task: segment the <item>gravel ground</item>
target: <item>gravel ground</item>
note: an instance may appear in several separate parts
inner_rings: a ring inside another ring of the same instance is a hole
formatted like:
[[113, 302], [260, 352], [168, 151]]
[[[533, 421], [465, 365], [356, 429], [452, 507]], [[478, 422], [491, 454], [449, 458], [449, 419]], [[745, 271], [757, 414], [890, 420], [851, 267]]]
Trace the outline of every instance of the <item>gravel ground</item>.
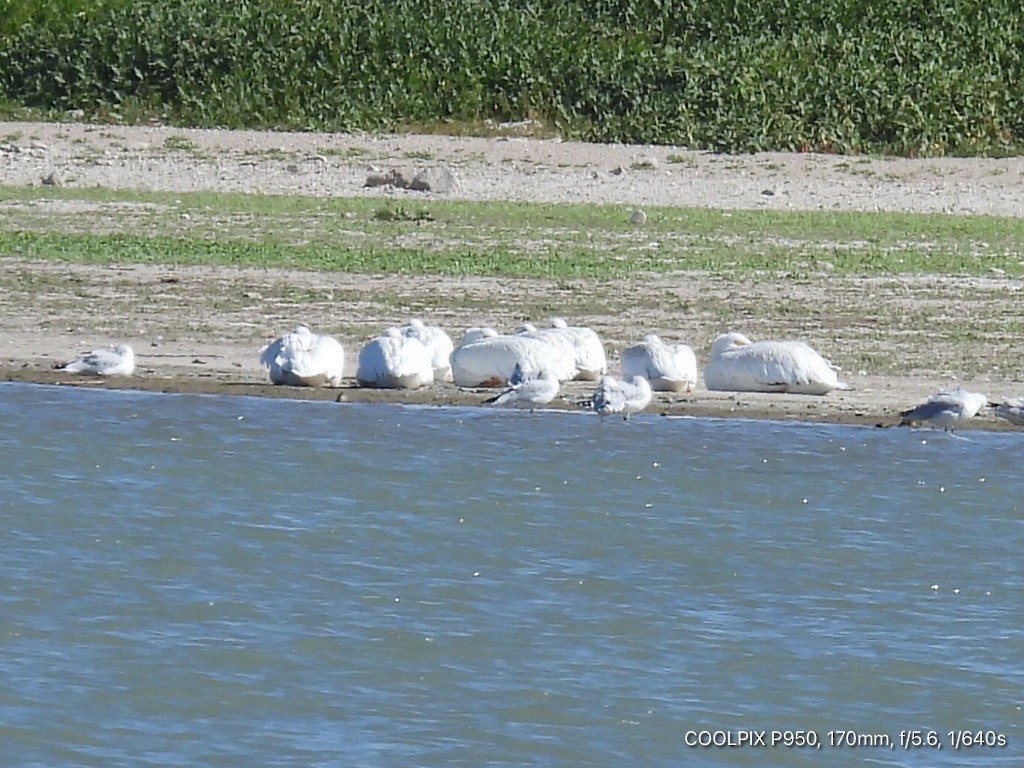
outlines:
[[[648, 205], [703, 206], [719, 209], [777, 209], [945, 212], [1024, 216], [1024, 158], [909, 160], [771, 153], [730, 157], [669, 147], [597, 145], [522, 137], [512, 125], [494, 138], [400, 135], [307, 134], [34, 123], [0, 123], [0, 184], [180, 191], [199, 190], [348, 197], [366, 195], [619, 204], [627, 211]], [[0, 374], [11, 380], [82, 383], [50, 368], [81, 350], [118, 341], [132, 342], [139, 357], [139, 373], [127, 382], [88, 382], [92, 386], [128, 386], [164, 391], [223, 392], [297, 397], [448, 404], [478, 404], [486, 395], [441, 384], [418, 392], [378, 392], [347, 386], [338, 392], [269, 387], [255, 357], [260, 345], [301, 319], [341, 337], [352, 363], [364, 337], [345, 333], [347, 328], [379, 327], [408, 320], [374, 298], [399, 295], [414, 309], [428, 295], [436, 307], [449, 295], [452, 309], [422, 319], [444, 326], [456, 340], [467, 326], [485, 324], [511, 330], [519, 321], [514, 309], [523, 305], [561, 305], [563, 286], [537, 281], [428, 278], [411, 282], [400, 278], [260, 270], [131, 266], [103, 268], [7, 259], [8, 278], [0, 302]], [[1020, 316], [1020, 281], [997, 277], [964, 281], [939, 278], [856, 279], [825, 276], [804, 285], [723, 286], [720, 278], [691, 276], [662, 288], [678, 299], [747, 292], [749, 304], [828, 300], [833, 309], [813, 328], [787, 327], [785, 313], [737, 317], [737, 328], [754, 337], [804, 337], [840, 365], [854, 345], [862, 355], [908, 347], [906, 370], [845, 370], [844, 377], [855, 389], [822, 397], [716, 393], [700, 388], [687, 395], [657, 394], [652, 412], [886, 425], [937, 388], [962, 384], [997, 399], [1024, 394], [1024, 374], [1013, 338], [1000, 333], [982, 350], [974, 339], [933, 344], [926, 327], [894, 326], [864, 338], [850, 338], [846, 324], [851, 316], [869, 317], [884, 305], [890, 317], [926, 299], [993, 329]], [[639, 284], [623, 284], [618, 312], [567, 318], [596, 328], [606, 342], [614, 371], [621, 346], [650, 331], [693, 345], [701, 362], [717, 329], [670, 313]], [[426, 193], [365, 186], [369, 176], [398, 168], [420, 176], [434, 190]], [[305, 307], [271, 300], [288, 290], [315, 288], [328, 299]], [[572, 407], [589, 393], [590, 386], [572, 384], [559, 407]], [[1006, 428], [984, 414], [968, 426]]]

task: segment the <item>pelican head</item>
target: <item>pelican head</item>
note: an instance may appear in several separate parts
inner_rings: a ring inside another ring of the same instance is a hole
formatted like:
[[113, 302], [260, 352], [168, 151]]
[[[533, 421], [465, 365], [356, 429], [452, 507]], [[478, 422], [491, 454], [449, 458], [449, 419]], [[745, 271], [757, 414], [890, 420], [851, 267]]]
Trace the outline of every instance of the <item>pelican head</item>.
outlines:
[[711, 348], [711, 356], [717, 356], [727, 351], [753, 343], [747, 337], [740, 333], [736, 332], [731, 332], [725, 334], [719, 335], [714, 341]]

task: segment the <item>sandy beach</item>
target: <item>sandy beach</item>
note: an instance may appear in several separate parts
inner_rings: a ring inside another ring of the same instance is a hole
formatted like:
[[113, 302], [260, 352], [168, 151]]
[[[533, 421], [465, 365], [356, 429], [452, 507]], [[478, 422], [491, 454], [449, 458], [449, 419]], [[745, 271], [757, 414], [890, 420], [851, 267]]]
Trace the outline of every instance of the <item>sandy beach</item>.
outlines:
[[[37, 123], [0, 123], [0, 184], [177, 191], [216, 191], [344, 197], [365, 196], [602, 203], [622, 206], [624, 217], [633, 209], [658, 205], [740, 209], [900, 211], [1024, 216], [1024, 158], [915, 160], [779, 154], [724, 156], [667, 147], [607, 146], [520, 137], [514, 126], [494, 138], [271, 133]], [[441, 385], [401, 392], [357, 388], [352, 378], [341, 389], [317, 390], [270, 386], [256, 356], [263, 345], [301, 320], [342, 340], [352, 374], [367, 328], [383, 328], [416, 317], [445, 328], [456, 342], [467, 328], [486, 324], [509, 332], [526, 319], [545, 325], [550, 316], [522, 317], [522, 307], [561, 307], [570, 291], [609, 290], [607, 286], [483, 278], [420, 278], [274, 270], [136, 265], [104, 267], [27, 260], [5, 255], [6, 277], [0, 299], [0, 377], [9, 381], [369, 402], [477, 405], [494, 392]], [[1024, 312], [1019, 281], [999, 275], [968, 280], [916, 277], [862, 279], [825, 275], [794, 284], [725, 285], [720, 277], [689, 273], [661, 284], [655, 295], [640, 281], [615, 285], [615, 301], [565, 315], [569, 323], [594, 327], [606, 345], [612, 373], [618, 373], [618, 352], [648, 331], [693, 347], [702, 366], [715, 334], [740, 329], [753, 338], [804, 338], [840, 366], [851, 390], [821, 396], [709, 392], [701, 385], [688, 394], [657, 394], [649, 412], [890, 426], [899, 414], [939, 388], [961, 384], [997, 400], [1024, 395], [1024, 372], [1012, 334], [995, 334], [983, 344], [969, 337], [950, 340], [929, 333], [928, 316], [911, 310], [927, 303], [932, 310], [978, 318], [992, 327], [1015, 325]], [[138, 358], [137, 373], [128, 380], [84, 379], [52, 370], [78, 352], [117, 342], [132, 343]], [[765, 305], [762, 317], [743, 312], [724, 322], [676, 310], [680, 303], [699, 304], [702, 296], [744, 295], [745, 307]], [[428, 192], [367, 186], [369, 176], [398, 167], [433, 175], [434, 189]], [[818, 302], [826, 306], [811, 325], [792, 325], [789, 313], [772, 310], [792, 302]], [[906, 349], [906, 368], [875, 370], [862, 363], [877, 351], [893, 358], [893, 344]], [[593, 389], [593, 383], [566, 384], [556, 408], [577, 408]], [[884, 327], [855, 336], [849, 332], [850, 317], [877, 316]], [[1010, 426], [984, 413], [962, 428], [1006, 429]]]

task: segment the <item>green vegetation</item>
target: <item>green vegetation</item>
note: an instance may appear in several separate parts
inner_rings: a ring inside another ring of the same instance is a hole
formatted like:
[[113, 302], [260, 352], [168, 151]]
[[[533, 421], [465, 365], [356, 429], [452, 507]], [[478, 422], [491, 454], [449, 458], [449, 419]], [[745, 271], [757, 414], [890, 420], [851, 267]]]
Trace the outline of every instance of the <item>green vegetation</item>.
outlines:
[[664, 274], [696, 270], [741, 277], [759, 274], [797, 278], [808, 275], [989, 274], [1024, 275], [1024, 220], [973, 216], [814, 212], [735, 211], [670, 208], [648, 209], [648, 223], [639, 228], [628, 223], [625, 211], [617, 206], [435, 201], [421, 201], [411, 208], [375, 198], [332, 199], [201, 193], [149, 193], [121, 191], [0, 187], [0, 258], [60, 259], [77, 262], [233, 265], [374, 273], [438, 274], [609, 280], [628, 275]]
[[125, 2], [125, 0], [0, 0], [0, 37], [9, 36], [24, 25], [39, 26], [46, 26], [65, 23], [79, 13], [91, 13], [97, 11], [102, 6]]
[[0, 0], [0, 110], [21, 116], [26, 108], [44, 116], [79, 108], [90, 116], [131, 121], [152, 117], [182, 125], [312, 130], [477, 129], [492, 122], [531, 120], [566, 137], [605, 142], [674, 144], [726, 151], [784, 150], [915, 155], [1018, 153], [1024, 141], [1024, 18], [1018, 0], [729, 0], [449, 0], [340, 0], [266, 0], [256, 3], [216, 3], [211, 0], [47, 0]]

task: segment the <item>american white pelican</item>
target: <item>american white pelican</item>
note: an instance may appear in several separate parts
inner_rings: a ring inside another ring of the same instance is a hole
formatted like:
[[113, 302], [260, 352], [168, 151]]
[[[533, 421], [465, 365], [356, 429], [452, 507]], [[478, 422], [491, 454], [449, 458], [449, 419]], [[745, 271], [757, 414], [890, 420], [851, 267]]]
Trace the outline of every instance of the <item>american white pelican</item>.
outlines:
[[500, 335], [494, 328], [487, 326], [482, 327], [474, 327], [467, 329], [460, 342], [460, 347], [480, 340], [486, 338], [495, 338]]
[[359, 386], [394, 389], [414, 389], [431, 384], [434, 380], [434, 368], [431, 348], [426, 345], [415, 335], [406, 335], [401, 328], [390, 328], [377, 337], [367, 342], [360, 350], [356, 378]]
[[523, 371], [536, 373], [547, 371], [561, 381], [573, 380], [577, 373], [575, 357], [567, 344], [554, 342], [550, 339], [527, 334], [499, 335], [492, 329], [469, 329], [462, 341], [453, 351], [450, 358], [454, 383], [461, 387], [493, 387], [504, 386], [511, 377], [517, 366]]
[[517, 368], [506, 389], [501, 394], [483, 401], [487, 404], [531, 409], [551, 402], [558, 394], [560, 387], [560, 383], [555, 375], [545, 370], [532, 377], [524, 377], [521, 371]]
[[262, 348], [259, 357], [260, 363], [268, 367], [270, 379], [273, 384], [318, 387], [325, 386], [336, 387], [341, 386], [344, 369], [344, 351], [341, 343], [329, 335], [313, 333], [307, 325], [300, 323], [293, 332], [282, 335]]
[[80, 355], [70, 362], [57, 368], [67, 372], [103, 376], [130, 376], [135, 370], [135, 356], [132, 347], [126, 344], [122, 344], [111, 348], [97, 349]]
[[998, 404], [990, 403], [994, 408], [994, 415], [1004, 419], [1015, 425], [1024, 426], [1024, 398], [1012, 398]]
[[595, 381], [607, 372], [607, 359], [603, 344], [596, 332], [585, 326], [569, 326], [563, 318], [556, 317], [552, 319], [548, 328], [538, 329], [531, 323], [524, 323], [521, 327], [518, 335], [537, 338], [549, 341], [563, 348], [564, 354], [572, 356], [577, 370], [572, 378], [578, 380]]
[[624, 378], [630, 379], [637, 375], [645, 377], [654, 391], [690, 392], [695, 386], [698, 378], [696, 357], [692, 348], [685, 344], [671, 345], [664, 342], [655, 334], [648, 334], [643, 337], [642, 341], [623, 350], [620, 361]]
[[704, 371], [705, 386], [710, 390], [769, 392], [817, 395], [823, 395], [834, 389], [849, 389], [848, 385], [838, 380], [836, 367], [805, 343], [797, 341], [763, 341], [754, 343], [741, 333], [728, 333], [719, 336], [713, 341], [709, 361]]
[[634, 376], [631, 381], [621, 381], [609, 376], [604, 376], [594, 391], [592, 402], [594, 409], [602, 418], [607, 415], [621, 413], [624, 419], [628, 420], [631, 414], [644, 410], [652, 399], [652, 391], [648, 380], [642, 376]]
[[447, 382], [452, 381], [452, 376], [450, 356], [454, 348], [453, 341], [444, 330], [437, 326], [428, 326], [418, 319], [413, 319], [406, 325], [402, 326], [400, 330], [407, 336], [413, 336], [419, 339], [431, 352], [431, 358], [434, 371], [434, 381], [441, 382]]
[[961, 385], [951, 391], [942, 390], [932, 395], [923, 403], [913, 408], [900, 412], [902, 426], [918, 423], [928, 423], [949, 432], [953, 432], [953, 428], [960, 420], [970, 418], [976, 415], [980, 409], [988, 404], [988, 399], [984, 394], [967, 391]]

